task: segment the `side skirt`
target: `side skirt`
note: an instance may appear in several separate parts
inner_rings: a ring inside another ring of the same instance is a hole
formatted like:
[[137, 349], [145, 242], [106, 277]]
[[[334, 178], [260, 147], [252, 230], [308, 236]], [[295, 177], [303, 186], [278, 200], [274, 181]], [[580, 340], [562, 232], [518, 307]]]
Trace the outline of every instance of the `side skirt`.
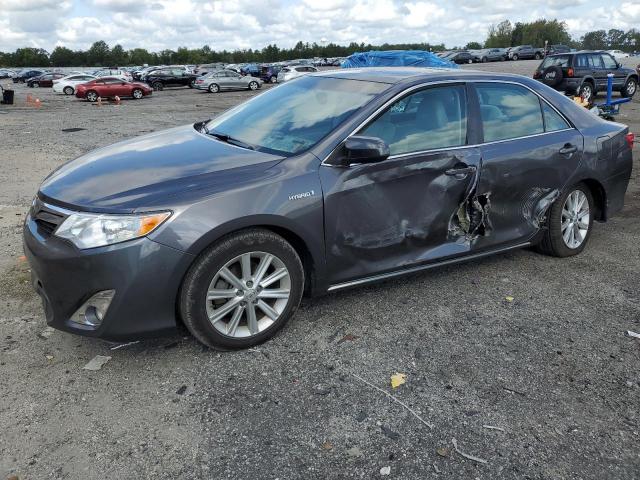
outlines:
[[515, 245], [493, 250], [486, 251], [445, 260], [421, 265], [404, 269], [362, 278], [342, 283], [331, 285], [327, 291], [334, 291], [360, 285], [379, 281], [395, 277], [443, 266], [459, 263], [480, 258], [512, 250], [531, 246], [533, 242], [526, 242]]

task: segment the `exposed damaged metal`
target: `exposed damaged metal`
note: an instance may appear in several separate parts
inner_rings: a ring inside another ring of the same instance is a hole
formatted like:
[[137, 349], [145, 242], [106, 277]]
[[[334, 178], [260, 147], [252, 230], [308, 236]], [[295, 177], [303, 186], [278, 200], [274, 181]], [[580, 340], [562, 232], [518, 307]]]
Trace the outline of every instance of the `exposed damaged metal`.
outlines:
[[490, 193], [480, 195], [476, 195], [479, 178], [479, 170], [475, 169], [474, 178], [463, 200], [449, 222], [449, 237], [458, 237], [469, 243], [473, 241], [480, 236], [488, 236], [491, 230], [491, 225], [489, 217], [489, 212], [491, 207], [490, 198]]
[[523, 209], [524, 218], [528, 220], [535, 228], [539, 228], [545, 223], [547, 211], [550, 207], [560, 195], [561, 193], [559, 189], [542, 188], [533, 188], [529, 197], [531, 201], [526, 202]]

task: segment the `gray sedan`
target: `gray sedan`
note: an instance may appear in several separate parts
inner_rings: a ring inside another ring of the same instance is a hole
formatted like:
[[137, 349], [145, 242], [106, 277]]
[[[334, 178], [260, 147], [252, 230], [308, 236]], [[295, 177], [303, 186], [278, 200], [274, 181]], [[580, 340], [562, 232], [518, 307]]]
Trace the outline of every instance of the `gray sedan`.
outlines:
[[227, 70], [212, 72], [200, 78], [195, 81], [194, 88], [201, 90], [206, 90], [212, 93], [227, 89], [230, 90], [243, 89], [256, 90], [261, 87], [263, 82], [261, 79], [250, 76], [243, 76], [235, 72]]

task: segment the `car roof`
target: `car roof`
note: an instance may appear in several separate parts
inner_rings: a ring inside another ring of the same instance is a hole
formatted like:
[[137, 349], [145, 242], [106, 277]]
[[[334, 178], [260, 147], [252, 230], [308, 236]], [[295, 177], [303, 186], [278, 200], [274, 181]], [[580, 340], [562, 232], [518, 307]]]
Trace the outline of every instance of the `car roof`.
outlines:
[[529, 77], [513, 74], [504, 74], [474, 70], [447, 68], [409, 67], [369, 67], [365, 68], [343, 69], [325, 71], [309, 74], [313, 76], [318, 76], [374, 82], [392, 84], [405, 83], [411, 81], [431, 81], [446, 80], [450, 81], [470, 79], [478, 80], [479, 79], [493, 80], [520, 81]]

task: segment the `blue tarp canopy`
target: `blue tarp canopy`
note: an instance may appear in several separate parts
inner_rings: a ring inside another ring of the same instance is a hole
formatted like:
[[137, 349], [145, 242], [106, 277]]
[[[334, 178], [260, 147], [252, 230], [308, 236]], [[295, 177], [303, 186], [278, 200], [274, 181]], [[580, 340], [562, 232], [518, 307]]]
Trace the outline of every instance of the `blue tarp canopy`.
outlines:
[[344, 60], [341, 65], [342, 68], [377, 67], [402, 66], [423, 67], [450, 68], [457, 68], [456, 64], [443, 59], [430, 52], [419, 50], [393, 50], [389, 51], [380, 51], [358, 52], [351, 55]]

